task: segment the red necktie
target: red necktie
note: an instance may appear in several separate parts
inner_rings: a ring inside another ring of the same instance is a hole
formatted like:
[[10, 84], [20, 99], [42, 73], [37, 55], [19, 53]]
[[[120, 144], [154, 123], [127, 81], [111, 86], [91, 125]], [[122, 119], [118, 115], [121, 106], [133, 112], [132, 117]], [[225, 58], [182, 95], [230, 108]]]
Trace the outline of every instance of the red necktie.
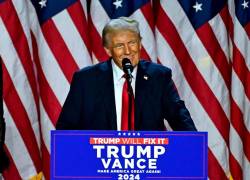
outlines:
[[134, 130], [134, 97], [132, 87], [130, 86], [131, 89], [129, 89], [128, 81], [126, 79], [123, 86], [122, 99], [122, 113], [121, 126], [121, 130]]

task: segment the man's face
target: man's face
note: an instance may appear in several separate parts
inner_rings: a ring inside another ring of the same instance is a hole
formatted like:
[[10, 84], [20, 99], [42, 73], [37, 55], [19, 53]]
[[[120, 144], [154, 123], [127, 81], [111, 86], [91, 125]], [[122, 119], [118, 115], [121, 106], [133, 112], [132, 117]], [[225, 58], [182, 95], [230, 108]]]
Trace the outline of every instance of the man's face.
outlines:
[[122, 68], [122, 60], [125, 58], [131, 59], [130, 60], [134, 68], [138, 63], [140, 58], [140, 54], [141, 44], [140, 37], [136, 33], [129, 30], [120, 30], [122, 31], [118, 31], [108, 34], [109, 42], [108, 47], [105, 47], [105, 49], [109, 56], [111, 56], [116, 64], [121, 68]]

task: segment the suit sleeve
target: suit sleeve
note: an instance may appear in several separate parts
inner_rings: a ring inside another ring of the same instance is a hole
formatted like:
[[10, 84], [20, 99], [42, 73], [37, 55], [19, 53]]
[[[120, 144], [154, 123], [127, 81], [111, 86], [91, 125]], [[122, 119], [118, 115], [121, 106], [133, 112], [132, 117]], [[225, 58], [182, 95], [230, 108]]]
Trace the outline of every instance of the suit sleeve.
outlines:
[[173, 130], [180, 131], [197, 131], [189, 112], [185, 106], [184, 101], [181, 100], [178, 93], [171, 76], [171, 70], [168, 70], [166, 74], [164, 79], [166, 86], [164, 84], [164, 88], [165, 88], [163, 97], [164, 99], [164, 117], [168, 122]]
[[56, 125], [56, 129], [59, 130], [72, 130], [77, 129], [79, 128], [79, 124], [81, 117], [81, 113], [82, 93], [82, 86], [81, 79], [79, 73], [75, 73], [72, 80], [69, 93], [63, 106]]

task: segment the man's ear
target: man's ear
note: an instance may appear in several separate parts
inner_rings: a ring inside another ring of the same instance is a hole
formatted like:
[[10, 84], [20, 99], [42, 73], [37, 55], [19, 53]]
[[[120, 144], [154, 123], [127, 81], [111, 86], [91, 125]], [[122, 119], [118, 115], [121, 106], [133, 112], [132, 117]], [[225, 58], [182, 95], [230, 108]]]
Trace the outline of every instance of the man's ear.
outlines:
[[107, 54], [111, 57], [112, 55], [111, 50], [106, 47], [104, 47], [105, 50]]

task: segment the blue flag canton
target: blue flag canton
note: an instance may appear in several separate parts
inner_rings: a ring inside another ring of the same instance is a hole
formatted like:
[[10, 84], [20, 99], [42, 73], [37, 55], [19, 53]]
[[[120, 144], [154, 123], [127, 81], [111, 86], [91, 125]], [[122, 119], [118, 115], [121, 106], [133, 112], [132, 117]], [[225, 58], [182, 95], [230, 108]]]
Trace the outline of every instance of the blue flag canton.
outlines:
[[76, 0], [62, 0], [58, 1], [54, 0], [31, 0], [31, 1], [35, 8], [37, 13], [40, 24], [42, 24], [52, 17], [65, 9], [66, 9], [71, 5], [76, 2], [78, 1]]
[[250, 21], [250, 0], [235, 0], [235, 12], [237, 17], [239, 21], [243, 27], [247, 25]]
[[6, 0], [0, 0], [0, 3], [4, 2]]
[[140, 8], [144, 5], [150, 2], [150, 0], [113, 0], [100, 0], [100, 2], [103, 7], [108, 15], [111, 19], [117, 18], [122, 16], [126, 16], [127, 17], [133, 14], [136, 10]]
[[180, 4], [185, 12], [194, 28], [197, 29], [210, 20], [220, 12], [227, 4], [227, 0], [178, 0]]

